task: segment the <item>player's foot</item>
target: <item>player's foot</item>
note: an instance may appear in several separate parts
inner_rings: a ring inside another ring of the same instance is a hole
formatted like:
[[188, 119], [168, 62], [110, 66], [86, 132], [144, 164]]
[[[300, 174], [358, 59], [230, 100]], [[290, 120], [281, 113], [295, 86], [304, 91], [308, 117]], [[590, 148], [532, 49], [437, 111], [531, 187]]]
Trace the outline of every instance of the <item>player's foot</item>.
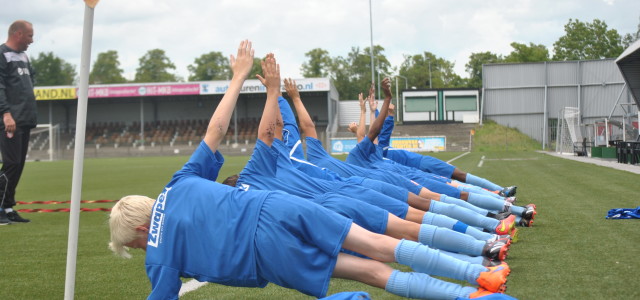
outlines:
[[511, 235], [511, 231], [515, 228], [515, 215], [511, 215], [501, 220], [495, 230], [495, 233], [501, 235]]
[[496, 241], [501, 240], [506, 242], [507, 240], [511, 241], [511, 237], [510, 235], [506, 235], [492, 234], [492, 237], [486, 240], [487, 244], [488, 243]]
[[522, 220], [526, 220], [525, 221], [527, 225], [526, 227], [531, 227], [532, 225], [536, 215], [537, 215], [536, 206], [535, 204], [529, 204], [525, 206], [525, 210], [522, 214]]
[[5, 211], [1, 208], [0, 209], [0, 226], [3, 225], [10, 225], [12, 223], [8, 218]]
[[483, 288], [478, 288], [477, 292], [471, 293], [468, 297], [470, 298], [456, 298], [456, 300], [478, 299], [483, 300], [513, 300], [517, 299], [505, 294], [499, 293], [494, 293], [487, 290]]
[[508, 254], [509, 247], [511, 243], [510, 238], [505, 240], [500, 240], [492, 242], [486, 244], [482, 252], [482, 255], [492, 260], [503, 261], [505, 260]]
[[503, 188], [503, 190], [499, 192], [499, 195], [505, 197], [511, 197], [515, 195], [516, 193], [517, 186], [511, 186]]
[[16, 222], [27, 223], [31, 221], [28, 219], [23, 218], [19, 215], [17, 211], [13, 210], [15, 211], [7, 212], [6, 214], [8, 219], [12, 222]]
[[508, 276], [510, 272], [510, 267], [504, 262], [498, 266], [492, 267], [488, 267], [486, 272], [481, 272], [477, 280], [476, 280], [479, 286], [491, 292], [504, 292], [506, 289], [507, 276]]

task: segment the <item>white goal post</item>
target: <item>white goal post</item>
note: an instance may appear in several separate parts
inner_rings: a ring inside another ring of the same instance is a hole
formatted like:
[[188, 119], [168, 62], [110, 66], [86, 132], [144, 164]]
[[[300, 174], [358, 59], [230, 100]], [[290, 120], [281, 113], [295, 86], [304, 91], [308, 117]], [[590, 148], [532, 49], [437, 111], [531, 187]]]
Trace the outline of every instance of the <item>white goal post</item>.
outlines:
[[566, 154], [574, 154], [574, 144], [583, 142], [583, 138], [582, 129], [580, 123], [580, 110], [576, 107], [564, 107], [559, 113], [556, 139], [556, 152]]
[[54, 125], [48, 124], [40, 124], [31, 130], [28, 150], [27, 155], [27, 161], [52, 161], [60, 159], [60, 128], [59, 124]]

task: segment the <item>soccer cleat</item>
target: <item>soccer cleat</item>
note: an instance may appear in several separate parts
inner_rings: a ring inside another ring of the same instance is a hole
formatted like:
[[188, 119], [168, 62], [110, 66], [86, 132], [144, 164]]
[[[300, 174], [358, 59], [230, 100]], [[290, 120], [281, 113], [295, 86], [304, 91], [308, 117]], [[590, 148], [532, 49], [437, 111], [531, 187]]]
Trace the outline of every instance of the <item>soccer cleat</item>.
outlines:
[[505, 240], [501, 240], [492, 242], [486, 244], [482, 252], [482, 255], [492, 260], [500, 261], [504, 261], [508, 254], [509, 247], [511, 242], [510, 239]]
[[481, 300], [515, 300], [516, 298], [500, 293], [494, 293], [487, 290], [483, 288], [478, 288], [477, 292], [471, 293], [468, 297], [470, 298], [456, 298], [456, 300], [478, 299]]
[[537, 213], [535, 204], [529, 204], [525, 206], [525, 210], [522, 214], [522, 220], [525, 220], [527, 225], [526, 227], [531, 227]]
[[506, 218], [502, 220], [500, 220], [499, 225], [495, 228], [495, 233], [501, 235], [511, 235], [511, 233], [515, 227], [515, 215], [511, 215]]
[[503, 188], [503, 190], [499, 192], [499, 195], [505, 197], [511, 197], [515, 195], [516, 193], [517, 186], [509, 186], [511, 187], [507, 187]]
[[10, 225], [12, 223], [8, 218], [4, 209], [0, 208], [0, 226], [3, 225]]
[[528, 220], [523, 218], [522, 217], [518, 223], [518, 226], [523, 227], [531, 227], [533, 224], [533, 220]]
[[476, 282], [480, 285], [479, 286], [491, 292], [498, 293], [503, 293], [506, 289], [507, 276], [508, 276], [510, 272], [510, 267], [504, 262], [498, 266], [492, 267], [488, 267], [486, 272], [481, 272]]
[[29, 221], [31, 220], [22, 218], [17, 212], [18, 211], [13, 211], [6, 213], [6, 214], [8, 218], [11, 222], [17, 222], [26, 223], [31, 222]]
[[510, 243], [511, 239], [511, 237], [510, 235], [506, 235], [492, 234], [492, 237], [486, 240], [487, 244], [488, 243], [500, 240], [504, 241], [506, 243], [507, 239]]

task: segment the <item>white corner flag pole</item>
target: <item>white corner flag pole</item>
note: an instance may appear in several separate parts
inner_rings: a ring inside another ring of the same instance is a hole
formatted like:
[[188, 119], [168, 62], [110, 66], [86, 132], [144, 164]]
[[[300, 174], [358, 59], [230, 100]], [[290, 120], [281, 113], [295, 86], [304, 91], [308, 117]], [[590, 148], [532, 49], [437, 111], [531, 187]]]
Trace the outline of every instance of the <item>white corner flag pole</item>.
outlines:
[[71, 200], [68, 241], [67, 258], [64, 299], [73, 300], [74, 296], [77, 254], [81, 192], [82, 182], [84, 150], [86, 125], [86, 120], [88, 96], [88, 89], [89, 67], [91, 55], [91, 49], [93, 25], [94, 8], [99, 0], [84, 0], [85, 6], [82, 47], [78, 97], [76, 127], [73, 170]]

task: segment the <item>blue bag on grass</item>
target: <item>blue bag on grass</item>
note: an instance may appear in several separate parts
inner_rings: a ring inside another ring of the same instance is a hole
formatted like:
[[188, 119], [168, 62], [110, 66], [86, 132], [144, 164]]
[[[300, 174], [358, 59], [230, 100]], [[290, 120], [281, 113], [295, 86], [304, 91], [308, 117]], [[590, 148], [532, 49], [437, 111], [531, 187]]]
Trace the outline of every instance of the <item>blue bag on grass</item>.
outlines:
[[618, 208], [609, 210], [607, 214], [606, 219], [640, 219], [640, 206], [636, 207], [638, 208]]

